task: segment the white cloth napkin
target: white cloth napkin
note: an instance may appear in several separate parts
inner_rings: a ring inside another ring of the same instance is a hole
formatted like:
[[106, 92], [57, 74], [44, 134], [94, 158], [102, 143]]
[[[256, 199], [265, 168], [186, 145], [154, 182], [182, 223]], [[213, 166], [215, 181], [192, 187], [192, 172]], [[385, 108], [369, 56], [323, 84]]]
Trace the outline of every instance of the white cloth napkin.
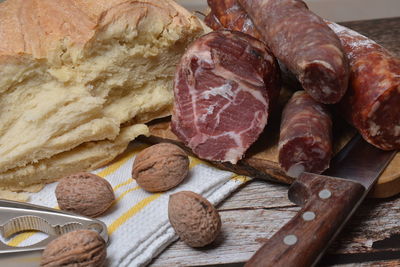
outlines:
[[[156, 194], [149, 193], [140, 188], [131, 177], [132, 165], [136, 154], [148, 145], [134, 143], [120, 157], [107, 166], [92, 172], [108, 180], [114, 189], [116, 199], [115, 203], [107, 213], [97, 219], [101, 220], [107, 225], [110, 238], [110, 242], [107, 250], [109, 266], [142, 266], [147, 264], [165, 248], [171, 243], [178, 238], [168, 220], [168, 203], [169, 195], [178, 191], [189, 190], [200, 194], [216, 205], [242, 184], [246, 182], [248, 178], [214, 168], [208, 164], [195, 158], [190, 157], [190, 170], [189, 175], [181, 185], [167, 192]], [[57, 203], [54, 193], [57, 183], [47, 185], [41, 192], [32, 194], [29, 202], [55, 208]], [[23, 233], [6, 242], [12, 245], [24, 246], [35, 243], [47, 236], [41, 233]]]

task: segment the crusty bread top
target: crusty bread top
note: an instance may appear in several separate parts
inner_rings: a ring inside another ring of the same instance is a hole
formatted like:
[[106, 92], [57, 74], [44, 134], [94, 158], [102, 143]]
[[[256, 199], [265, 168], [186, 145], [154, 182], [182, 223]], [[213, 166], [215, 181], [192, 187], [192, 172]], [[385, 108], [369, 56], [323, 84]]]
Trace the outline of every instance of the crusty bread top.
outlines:
[[[138, 9], [136, 5], [142, 5], [145, 3], [156, 6], [160, 5], [161, 1], [163, 7], [159, 15], [161, 19], [174, 17], [174, 23], [183, 24], [189, 24], [195, 21], [189, 21], [191, 14], [172, 0], [142, 0], [138, 1], [116, 0], [10, 0], [0, 3], [0, 55], [15, 56], [21, 54], [26, 54], [31, 55], [35, 58], [47, 58], [54, 54], [58, 48], [60, 53], [66, 48], [59, 45], [70, 45], [80, 49], [87, 44], [98, 30], [106, 25], [109, 25], [129, 14], [133, 17], [138, 17], [136, 21], [140, 22], [140, 16], [146, 16], [142, 13], [137, 14], [137, 11], [143, 12], [143, 9]], [[131, 16], [125, 18], [131, 20]], [[131, 12], [126, 12], [128, 8]]]
[[5, 172], [15, 171], [19, 168], [30, 168], [34, 164], [72, 150], [84, 143], [106, 140], [112, 141], [117, 139], [121, 128], [129, 125], [140, 124], [169, 114], [172, 103], [172, 82], [176, 65], [188, 44], [199, 36], [204, 33], [205, 29], [199, 19], [171, 0], [8, 0], [0, 5], [0, 186], [6, 178]]

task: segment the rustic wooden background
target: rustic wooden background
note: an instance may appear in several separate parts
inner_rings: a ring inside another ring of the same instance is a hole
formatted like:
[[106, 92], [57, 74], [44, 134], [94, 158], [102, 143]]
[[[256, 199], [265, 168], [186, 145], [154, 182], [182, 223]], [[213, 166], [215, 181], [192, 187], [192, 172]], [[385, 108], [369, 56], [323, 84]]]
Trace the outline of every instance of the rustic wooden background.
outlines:
[[[191, 249], [179, 240], [171, 245], [152, 262], [149, 266], [187, 266], [216, 265], [230, 267], [242, 266], [262, 244], [295, 215], [299, 208], [288, 200], [287, 195], [288, 186], [259, 180], [252, 180], [217, 207], [220, 213], [222, 221], [222, 231], [218, 238], [211, 246], [201, 249]], [[387, 199], [382, 200], [372, 199], [367, 199], [359, 209], [334, 243], [327, 252], [319, 265], [362, 266], [400, 266], [400, 195]], [[373, 39], [400, 57], [400, 17], [396, 18], [342, 23], [344, 25], [350, 27]]]

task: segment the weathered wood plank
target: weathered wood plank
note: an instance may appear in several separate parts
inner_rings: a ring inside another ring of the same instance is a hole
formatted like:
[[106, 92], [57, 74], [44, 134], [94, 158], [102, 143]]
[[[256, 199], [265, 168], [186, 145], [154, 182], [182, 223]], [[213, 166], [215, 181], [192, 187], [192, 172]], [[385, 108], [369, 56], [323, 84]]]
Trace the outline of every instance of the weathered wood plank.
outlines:
[[[202, 249], [194, 249], [190, 248], [180, 241], [173, 244], [154, 261], [151, 266], [188, 266], [243, 262], [249, 259], [256, 250], [297, 212], [299, 208], [293, 205], [287, 198], [287, 186], [255, 180], [240, 189], [217, 208], [220, 212], [223, 225], [221, 234], [212, 246]], [[367, 261], [371, 264], [375, 261], [396, 257], [396, 252], [400, 256], [400, 196], [387, 200], [367, 199], [344, 230], [338, 241], [333, 244], [323, 262], [329, 265], [342, 263]]]
[[400, 46], [398, 45], [400, 33], [400, 20], [397, 16], [397, 18], [382, 19], [361, 21], [347, 22], [339, 23], [345, 26], [351, 28], [372, 39], [381, 45], [388, 49], [394, 54], [400, 57]]
[[375, 262], [371, 262], [352, 264], [345, 264], [339, 266], [343, 267], [396, 267], [400, 266], [400, 260], [398, 259], [396, 260], [383, 261]]
[[170, 247], [163, 253], [159, 257], [151, 266], [184, 266], [213, 264], [242, 262], [247, 260], [261, 245], [267, 237], [271, 237], [275, 231], [277, 231], [281, 224], [287, 222], [295, 213], [295, 211], [280, 211], [274, 210], [253, 209], [249, 210], [234, 210], [220, 211], [222, 223], [221, 233], [215, 242], [211, 246], [201, 249], [194, 249], [190, 248], [180, 241]]
[[289, 201], [287, 195], [288, 185], [286, 185], [260, 180], [254, 180], [245, 185], [245, 188], [237, 190], [238, 191], [219, 205], [219, 210], [242, 209], [249, 209], [260, 208], [267, 209], [285, 207], [295, 207], [296, 205]]

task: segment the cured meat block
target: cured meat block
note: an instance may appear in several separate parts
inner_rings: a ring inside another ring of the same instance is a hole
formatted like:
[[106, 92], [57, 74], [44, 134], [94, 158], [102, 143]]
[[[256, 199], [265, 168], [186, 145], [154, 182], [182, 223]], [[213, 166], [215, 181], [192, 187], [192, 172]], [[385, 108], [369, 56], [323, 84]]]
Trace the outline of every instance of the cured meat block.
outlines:
[[210, 33], [199, 38], [189, 47], [179, 63], [175, 77], [174, 92], [175, 99], [171, 124], [172, 130], [198, 157], [209, 160], [235, 163], [242, 158], [246, 150], [255, 142], [267, 123], [268, 115], [275, 100], [279, 94], [280, 84], [279, 69], [275, 59], [262, 42], [248, 35], [239, 32], [223, 31], [219, 31]]
[[296, 75], [302, 86], [316, 101], [327, 104], [337, 103], [343, 96], [347, 90], [349, 75], [349, 68], [348, 63], [342, 49], [340, 41], [333, 31], [326, 25], [322, 18], [309, 11], [305, 3], [299, 0], [237, 0], [247, 12], [262, 36], [262, 40], [269, 46], [276, 57]]
[[332, 121], [329, 113], [325, 106], [315, 101], [309, 94], [304, 91], [297, 91], [285, 106], [282, 117], [279, 143], [278, 148], [278, 160], [281, 168], [286, 171], [287, 175], [296, 178], [304, 171], [320, 174], [329, 167], [330, 160], [332, 156]]
[[352, 30], [334, 23], [327, 23], [333, 29], [340, 39], [350, 64], [351, 76], [349, 90], [339, 105], [341, 112], [348, 121], [356, 128], [366, 141], [381, 149], [386, 150], [400, 149], [400, 59], [394, 56], [384, 48], [370, 39]]

